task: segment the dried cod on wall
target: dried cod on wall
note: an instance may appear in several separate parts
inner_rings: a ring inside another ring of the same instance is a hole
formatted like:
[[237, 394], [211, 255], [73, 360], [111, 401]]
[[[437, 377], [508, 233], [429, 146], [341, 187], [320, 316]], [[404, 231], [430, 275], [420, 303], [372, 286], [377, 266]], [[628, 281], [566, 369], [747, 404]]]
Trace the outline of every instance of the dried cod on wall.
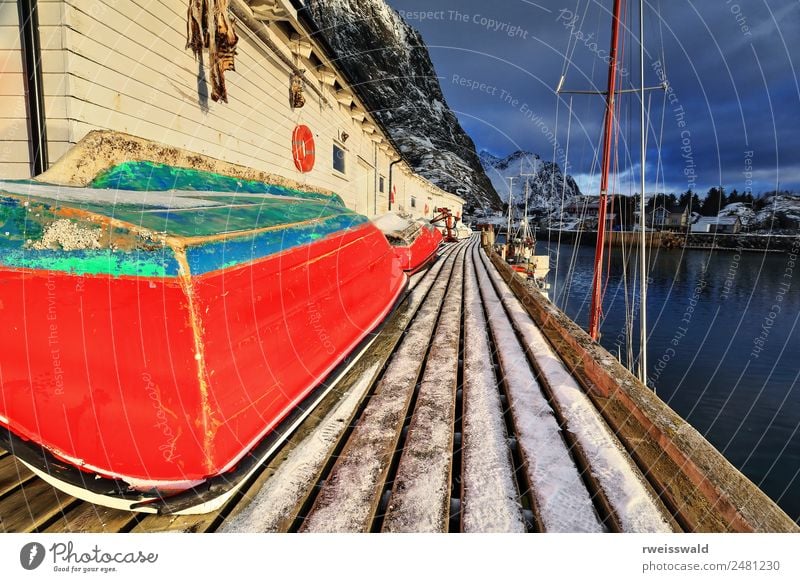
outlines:
[[211, 96], [214, 101], [222, 101], [227, 103], [227, 94], [224, 76], [225, 71], [235, 71], [234, 60], [238, 38], [234, 29], [234, 20], [228, 13], [229, 0], [189, 0], [187, 20], [187, 43], [186, 48], [192, 48], [196, 58], [201, 58], [203, 48], [208, 50], [210, 64], [212, 92]]
[[297, 73], [292, 73], [290, 77], [290, 106], [293, 108], [302, 108], [305, 104], [305, 99], [303, 93], [305, 84], [302, 76]]

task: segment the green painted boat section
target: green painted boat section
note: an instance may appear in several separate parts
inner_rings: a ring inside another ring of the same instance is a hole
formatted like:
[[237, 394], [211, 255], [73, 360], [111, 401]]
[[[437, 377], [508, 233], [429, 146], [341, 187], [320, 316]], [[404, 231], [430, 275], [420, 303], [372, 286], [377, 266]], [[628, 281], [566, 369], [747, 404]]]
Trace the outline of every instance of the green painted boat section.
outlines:
[[[38, 220], [29, 220], [29, 214], [28, 207], [23, 206], [17, 199], [0, 195], [0, 245], [4, 241], [19, 240], [24, 242], [29, 239], [34, 240], [40, 239], [43, 233], [43, 228], [42, 223]], [[48, 215], [43, 218], [46, 220], [52, 217]], [[42, 209], [35, 212], [38, 213], [46, 210]]]
[[73, 251], [20, 249], [8, 250], [0, 246], [1, 259], [0, 264], [12, 267], [64, 272], [76, 275], [111, 275], [115, 277], [126, 276], [166, 278], [178, 276], [178, 266], [173, 257], [171, 249], [162, 255], [148, 256], [156, 253], [117, 252], [106, 249]]
[[190, 168], [182, 168], [146, 161], [128, 161], [113, 167], [99, 174], [90, 184], [90, 188], [96, 188], [144, 191], [186, 190], [276, 195], [331, 202], [344, 206], [344, 202], [339, 196], [298, 190], [253, 180], [248, 180]]
[[238, 196], [216, 199], [225, 205], [187, 209], [144, 209], [131, 205], [119, 205], [112, 208], [103, 205], [89, 204], [82, 207], [86, 210], [120, 220], [145, 229], [171, 236], [192, 238], [234, 233], [244, 233], [254, 230], [283, 227], [291, 228], [293, 224], [343, 215], [357, 217], [360, 216], [336, 204], [330, 204], [313, 201], [302, 201], [271, 199], [252, 199], [246, 200]]
[[[153, 241], [140, 240], [138, 247], [127, 250], [107, 247], [66, 250], [59, 248], [34, 248], [34, 244], [41, 240], [48, 226], [61, 219], [50, 206], [30, 200], [22, 201], [17, 198], [0, 195], [0, 265], [15, 268], [25, 268], [65, 272], [78, 275], [96, 275], [162, 277], [176, 277], [179, 272], [179, 266], [172, 250]], [[124, 239], [128, 242], [137, 240], [136, 235], [124, 228], [115, 227], [103, 234], [101, 226], [90, 221], [69, 218], [78, 227], [102, 235], [105, 240], [119, 241]]]
[[107, 171], [93, 181], [90, 188], [61, 186], [29, 180], [0, 181], [0, 191], [4, 190], [33, 202], [50, 206], [54, 210], [73, 208], [126, 222], [141, 228], [176, 237], [200, 237], [280, 227], [342, 215], [355, 217], [360, 216], [344, 206], [340, 197], [300, 191], [258, 182], [242, 180], [212, 173], [145, 162], [126, 162]]
[[169, 236], [191, 238], [226, 234], [241, 233], [268, 228], [291, 228], [294, 224], [322, 220], [338, 216], [349, 216], [355, 221], [366, 222], [366, 218], [339, 205], [324, 202], [231, 195], [215, 197], [215, 206], [198, 206], [190, 208], [172, 208], [161, 206], [147, 206], [126, 203], [116, 204], [104, 202], [66, 202], [39, 196], [28, 196], [27, 200], [33, 204], [47, 206], [51, 214], [64, 209], [76, 209], [128, 223], [137, 227]]
[[[258, 260], [363, 225], [368, 219], [346, 208], [339, 197], [305, 192], [193, 170], [143, 162], [126, 162], [98, 176], [88, 188], [61, 187], [30, 180], [6, 181], [0, 188], [0, 265], [90, 275], [157, 277], [176, 277], [180, 269], [172, 249], [162, 244], [163, 236], [184, 238], [193, 274], [206, 273]], [[76, 248], [66, 251], [61, 242], [41, 242], [54, 223], [66, 219], [84, 232], [98, 233], [99, 248]], [[115, 219], [124, 224], [112, 226], [100, 217]], [[217, 235], [226, 235], [223, 239], [206, 240]], [[125, 228], [125, 223], [137, 228]], [[3, 196], [3, 188], [10, 194]]]
[[202, 244], [189, 246], [186, 250], [186, 256], [190, 272], [195, 276], [256, 261], [269, 256], [316, 242], [331, 235], [335, 235], [360, 226], [367, 221], [361, 215], [342, 214], [329, 217], [323, 220], [297, 224], [290, 228], [248, 233], [243, 236], [232, 237], [221, 240], [213, 240]]

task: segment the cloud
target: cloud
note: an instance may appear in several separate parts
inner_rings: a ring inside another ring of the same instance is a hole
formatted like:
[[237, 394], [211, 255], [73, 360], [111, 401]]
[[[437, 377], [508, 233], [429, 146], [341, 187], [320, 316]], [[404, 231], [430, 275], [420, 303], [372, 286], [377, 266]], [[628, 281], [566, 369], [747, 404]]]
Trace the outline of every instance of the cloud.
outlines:
[[[659, 2], [649, 0], [646, 30], [648, 85], [659, 81], [651, 62], [663, 59], [676, 102], [664, 105], [664, 96], [656, 92], [648, 95], [651, 117], [648, 158], [656, 161], [660, 142], [664, 181], [679, 191], [687, 188], [687, 162], [682, 148], [688, 132], [700, 191], [720, 182], [742, 189], [745, 152], [752, 151], [759, 188], [772, 189], [779, 178], [782, 187], [800, 190], [800, 176], [793, 170], [800, 165], [800, 86], [794, 66], [800, 62], [800, 45], [793, 41], [800, 36], [800, 5], [794, 0], [775, 0], [768, 3], [733, 3], [692, 0], [677, 3], [661, 1], [661, 20], [656, 13]], [[571, 170], [591, 184], [589, 178], [602, 127], [603, 99], [597, 96], [572, 96], [572, 129], [567, 137], [569, 96], [563, 96], [558, 106], [554, 91], [567, 61], [565, 86], [574, 89], [605, 88], [607, 70], [603, 50], [609, 45], [610, 8], [597, 2], [507, 0], [491, 3], [480, 0], [387, 0], [392, 7], [408, 12], [437, 10], [444, 15], [440, 20], [409, 19], [409, 23], [421, 31], [442, 80], [443, 94], [479, 148], [505, 155], [517, 149], [530, 150], [549, 160], [554, 150], [545, 125], [562, 146], [569, 144]], [[632, 95], [620, 98], [621, 178], [629, 176], [628, 166], [638, 161], [638, 154], [627, 154], [626, 143], [638, 151], [638, 102]], [[621, 81], [626, 88], [637, 82], [637, 41], [627, 37], [620, 64], [629, 72]], [[468, 89], [451, 81], [456, 73], [497, 91]], [[580, 16], [572, 29], [565, 26], [564, 9]], [[626, 21], [629, 27], [639, 28], [635, 8]]]

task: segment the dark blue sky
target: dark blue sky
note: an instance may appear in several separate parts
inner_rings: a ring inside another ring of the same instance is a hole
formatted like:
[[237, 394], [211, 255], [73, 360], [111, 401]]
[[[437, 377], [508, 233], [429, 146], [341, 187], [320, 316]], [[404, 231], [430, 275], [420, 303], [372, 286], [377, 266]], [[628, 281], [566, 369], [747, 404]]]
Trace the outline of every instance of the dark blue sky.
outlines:
[[[796, 67], [800, 67], [800, 1], [790, 0], [646, 0], [646, 83], [659, 84], [657, 61], [663, 61], [671, 88], [666, 105], [663, 91], [649, 93], [651, 130], [647, 164], [648, 190], [685, 191], [688, 186], [703, 192], [716, 183], [757, 193], [778, 188], [800, 191], [800, 84]], [[596, 190], [597, 178], [591, 167], [601, 132], [603, 103], [600, 96], [573, 96], [571, 133], [567, 141], [568, 96], [563, 96], [558, 107], [554, 89], [559, 81], [571, 38], [572, 48], [564, 89], [605, 89], [607, 74], [606, 53], [609, 43], [612, 0], [494, 0], [387, 0], [426, 39], [446, 99], [478, 146], [500, 156], [523, 148], [552, 160], [554, 145], [563, 150], [569, 145], [569, 169], [586, 193]], [[621, 103], [618, 182], [614, 190], [628, 192], [635, 188], [628, 178], [638, 176], [638, 100], [626, 95]], [[638, 2], [630, 0], [625, 32], [623, 88], [638, 84]], [[557, 159], [564, 166], [563, 151]]]

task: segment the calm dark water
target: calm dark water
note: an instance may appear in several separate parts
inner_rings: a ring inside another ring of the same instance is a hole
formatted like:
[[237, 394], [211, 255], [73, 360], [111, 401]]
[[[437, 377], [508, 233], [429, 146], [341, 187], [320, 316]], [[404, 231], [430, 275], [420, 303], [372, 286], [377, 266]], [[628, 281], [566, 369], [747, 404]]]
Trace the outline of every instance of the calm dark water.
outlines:
[[[715, 445], [730, 461], [774, 499], [793, 518], [800, 523], [800, 327], [800, 261], [795, 265], [790, 254], [658, 250], [652, 255], [647, 306], [649, 338], [648, 357], [648, 381], [660, 397]], [[588, 319], [594, 247], [583, 246], [562, 245], [556, 272], [556, 244], [549, 246], [551, 258], [551, 296], [565, 312], [585, 329]], [[615, 249], [611, 256], [610, 273], [605, 293], [601, 343], [616, 356], [619, 347], [625, 361], [625, 294], [623, 285], [624, 259], [622, 249]], [[637, 257], [629, 255], [631, 270], [635, 270]], [[536, 252], [542, 252], [549, 243], [540, 241]]]

